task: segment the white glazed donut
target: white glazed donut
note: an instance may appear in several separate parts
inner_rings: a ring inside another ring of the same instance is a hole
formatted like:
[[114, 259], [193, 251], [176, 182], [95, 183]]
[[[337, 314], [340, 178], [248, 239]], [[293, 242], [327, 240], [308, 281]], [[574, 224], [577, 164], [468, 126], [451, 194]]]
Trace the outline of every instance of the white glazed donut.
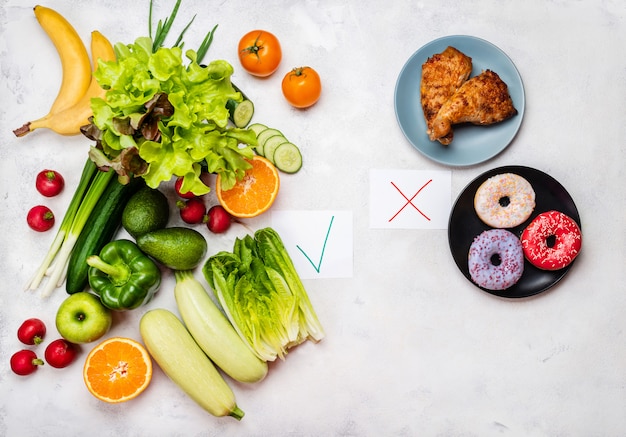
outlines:
[[535, 193], [530, 183], [521, 176], [511, 173], [503, 173], [489, 178], [481, 184], [475, 194], [474, 201], [475, 210], [479, 218], [486, 224], [495, 228], [511, 228], [520, 225], [529, 218], [535, 207]]
[[508, 230], [500, 229], [490, 229], [483, 232], [475, 238], [470, 247], [468, 257], [468, 265], [471, 278], [480, 287], [490, 290], [505, 290], [518, 282], [522, 275], [524, 268], [524, 256], [520, 239]]

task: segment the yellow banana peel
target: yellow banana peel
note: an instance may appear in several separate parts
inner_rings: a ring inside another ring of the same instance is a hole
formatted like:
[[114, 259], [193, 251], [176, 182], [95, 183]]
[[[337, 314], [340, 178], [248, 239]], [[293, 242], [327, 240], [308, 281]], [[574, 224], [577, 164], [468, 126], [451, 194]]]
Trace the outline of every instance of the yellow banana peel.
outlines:
[[51, 115], [75, 104], [86, 91], [91, 80], [91, 66], [87, 50], [83, 42], [73, 26], [60, 14], [54, 10], [37, 4], [34, 8], [34, 13], [38, 21], [53, 43], [59, 55], [62, 68], [62, 82], [57, 96], [50, 109]]
[[93, 31], [91, 35], [91, 49], [93, 61], [93, 71], [88, 53], [83, 42], [71, 24], [57, 12], [49, 8], [38, 5], [34, 8], [35, 16], [54, 44], [61, 61], [63, 75], [60, 90], [48, 114], [36, 120], [30, 121], [13, 131], [16, 136], [21, 137], [38, 128], [48, 128], [62, 135], [76, 135], [80, 133], [80, 127], [88, 123], [87, 119], [92, 115], [90, 103], [92, 97], [103, 97], [104, 92], [92, 77], [92, 73], [97, 67], [98, 58], [107, 61], [115, 59], [114, 49], [109, 41], [98, 31]]
[[[39, 128], [47, 128], [59, 134], [68, 136], [80, 134], [80, 128], [88, 123], [88, 119], [92, 116], [91, 99], [97, 97], [104, 98], [106, 91], [101, 88], [94, 77], [90, 66], [90, 82], [88, 87], [79, 100], [69, 107], [58, 112], [49, 114], [39, 119], [27, 123], [14, 131], [16, 136], [22, 136]], [[91, 50], [93, 66], [93, 72], [97, 69], [99, 60], [105, 61], [111, 61], [116, 59], [113, 46], [107, 38], [98, 31], [91, 32]]]

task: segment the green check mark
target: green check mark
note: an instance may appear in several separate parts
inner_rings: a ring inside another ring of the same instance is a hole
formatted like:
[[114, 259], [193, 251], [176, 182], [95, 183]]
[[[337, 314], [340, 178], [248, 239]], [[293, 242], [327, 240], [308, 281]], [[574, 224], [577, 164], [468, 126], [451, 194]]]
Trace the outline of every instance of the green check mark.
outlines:
[[320, 271], [321, 267], [326, 247], [334, 219], [334, 216], [332, 216], [329, 224], [320, 255], [319, 261], [316, 265], [312, 260], [302, 248], [298, 245], [295, 245], [311, 264], [318, 274]]

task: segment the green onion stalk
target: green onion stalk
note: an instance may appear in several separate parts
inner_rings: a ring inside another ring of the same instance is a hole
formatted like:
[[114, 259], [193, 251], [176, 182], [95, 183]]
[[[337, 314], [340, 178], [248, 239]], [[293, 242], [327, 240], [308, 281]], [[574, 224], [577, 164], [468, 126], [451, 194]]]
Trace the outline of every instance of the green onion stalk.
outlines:
[[[117, 173], [114, 168], [109, 168], [105, 171], [100, 171], [91, 154], [84, 165], [80, 179], [58, 231], [41, 264], [33, 276], [26, 285], [25, 290], [37, 290], [45, 277], [49, 277], [42, 292], [43, 297], [49, 296], [55, 288], [60, 287], [66, 278], [68, 264], [71, 254], [88, 219], [105, 190], [108, 184]], [[163, 21], [159, 20], [153, 40], [152, 51], [156, 52], [163, 45], [177, 13], [181, 0], [177, 0], [172, 13]], [[197, 52], [198, 63], [206, 53], [212, 41], [216, 25], [205, 37]], [[182, 49], [183, 43], [183, 36], [194, 20], [195, 15], [180, 34], [174, 46]], [[152, 2], [151, 0], [149, 15], [149, 36], [152, 40]], [[82, 132], [88, 137], [88, 133]]]
[[32, 290], [37, 289], [45, 276], [49, 276], [42, 293], [43, 298], [49, 296], [55, 288], [59, 287], [65, 279], [69, 258], [79, 236], [86, 222], [109, 182], [116, 173], [112, 170], [106, 171], [99, 171], [96, 165], [88, 158], [83, 169], [79, 183], [61, 223], [58, 231], [42, 263], [28, 284], [26, 288]]

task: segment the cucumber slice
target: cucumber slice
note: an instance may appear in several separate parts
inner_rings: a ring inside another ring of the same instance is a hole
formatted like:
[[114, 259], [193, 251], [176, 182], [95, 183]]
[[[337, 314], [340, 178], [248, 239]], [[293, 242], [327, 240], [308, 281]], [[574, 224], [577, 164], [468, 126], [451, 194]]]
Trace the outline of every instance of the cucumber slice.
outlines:
[[260, 146], [264, 148], [265, 142], [266, 140], [275, 135], [282, 135], [282, 134], [279, 130], [272, 128], [268, 128], [257, 135], [257, 140]]
[[269, 128], [265, 125], [260, 123], [255, 123], [248, 126], [248, 129], [253, 131], [257, 137], [257, 145], [255, 149], [257, 154], [261, 156], [264, 156], [263, 151], [263, 145], [258, 141], [258, 137], [260, 133], [268, 129]]
[[273, 155], [274, 164], [278, 169], [286, 173], [296, 173], [302, 166], [302, 156], [298, 147], [290, 142], [279, 144]]
[[263, 147], [264, 153], [264, 157], [266, 157], [270, 162], [274, 163], [273, 156], [277, 147], [282, 144], [289, 142], [283, 135], [274, 135], [267, 139], [264, 143]]
[[268, 129], [269, 128], [265, 125], [260, 123], [254, 123], [247, 127], [251, 130], [258, 136], [264, 130]]
[[254, 112], [254, 107], [253, 102], [247, 99], [237, 103], [234, 99], [229, 99], [226, 104], [226, 108], [228, 109], [229, 113], [229, 118], [237, 128], [245, 128], [250, 122], [253, 116]]

